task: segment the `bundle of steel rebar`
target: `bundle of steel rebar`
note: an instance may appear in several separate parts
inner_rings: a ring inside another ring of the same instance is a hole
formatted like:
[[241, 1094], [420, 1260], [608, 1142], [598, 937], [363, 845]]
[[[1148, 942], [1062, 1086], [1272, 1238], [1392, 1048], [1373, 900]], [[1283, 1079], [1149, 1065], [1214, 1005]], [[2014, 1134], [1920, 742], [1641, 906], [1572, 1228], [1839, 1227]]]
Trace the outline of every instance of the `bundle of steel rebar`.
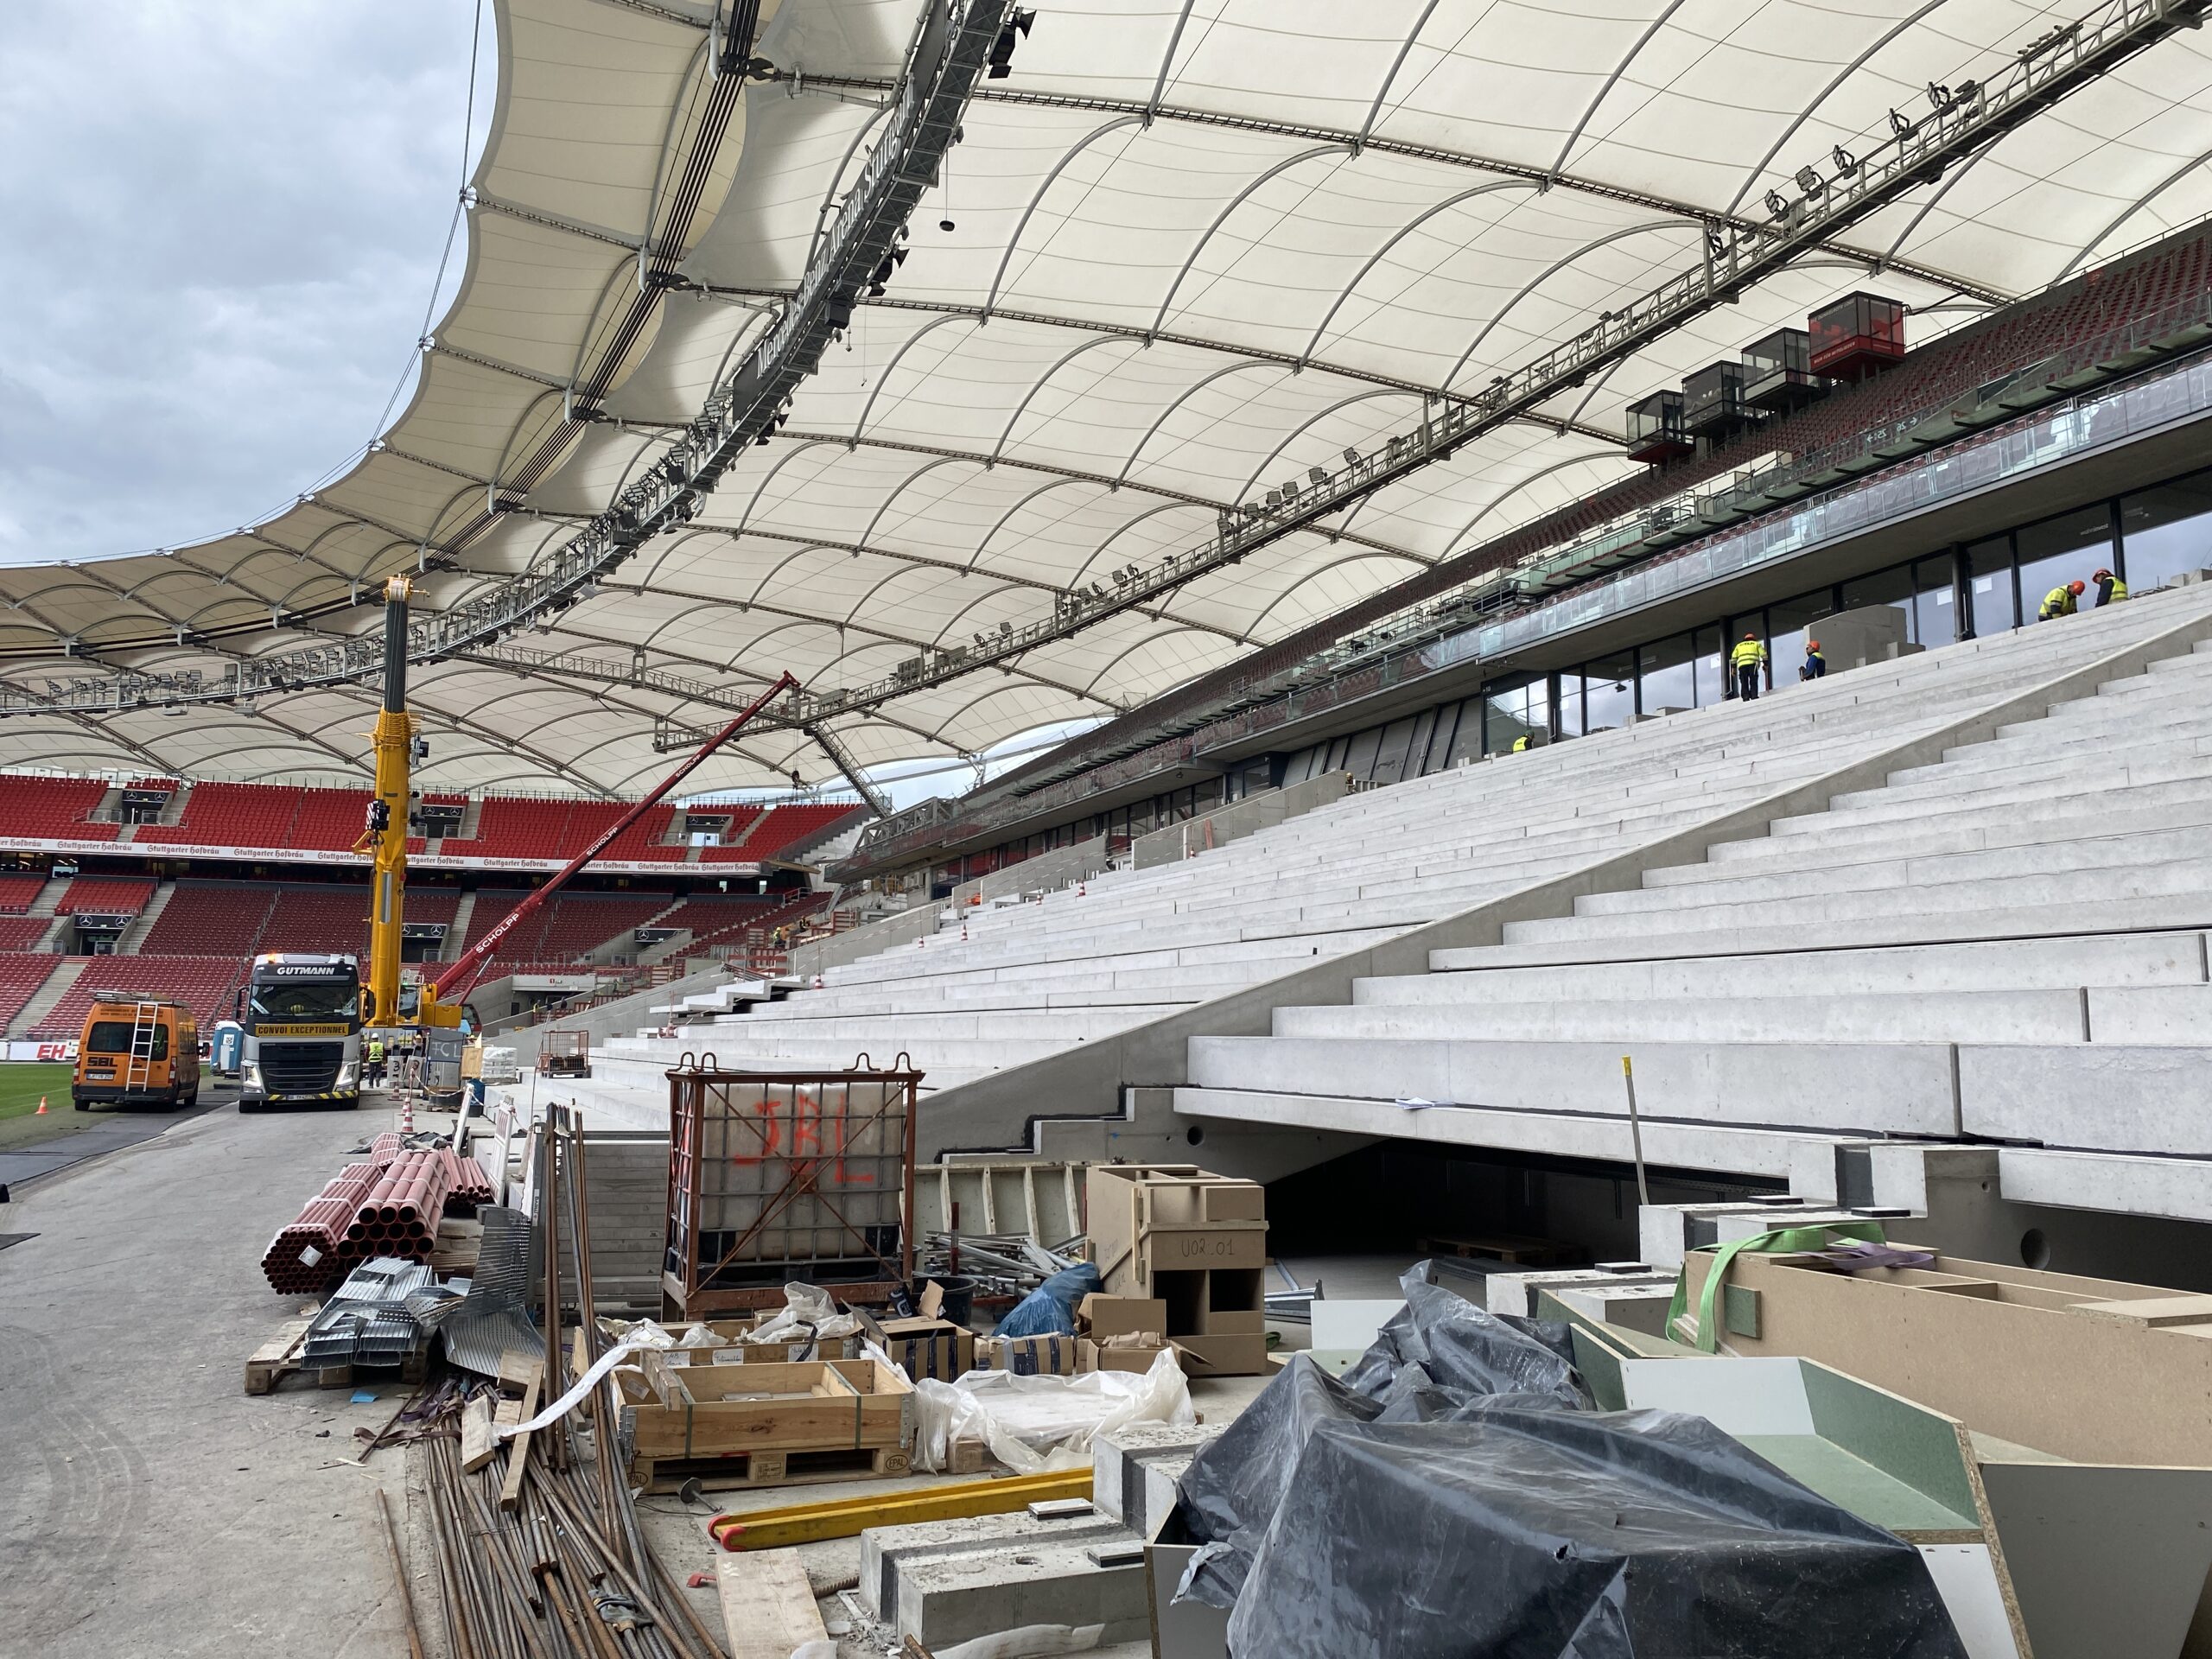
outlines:
[[[727, 1650], [687, 1600], [644, 1537], [615, 1444], [620, 1398], [607, 1377], [582, 1406], [535, 1433], [509, 1438], [474, 1472], [465, 1470], [460, 1446], [467, 1392], [448, 1395], [419, 1444], [436, 1557], [435, 1574], [448, 1652], [461, 1659], [727, 1659]], [[564, 1389], [557, 1287], [567, 1279], [583, 1309], [592, 1305], [588, 1255], [576, 1246], [588, 1229], [581, 1129], [556, 1108], [539, 1147], [538, 1227], [549, 1268], [540, 1282], [555, 1292], [540, 1320], [547, 1335], [540, 1398], [556, 1398]], [[582, 1340], [586, 1361], [599, 1344], [597, 1329], [587, 1320]]]

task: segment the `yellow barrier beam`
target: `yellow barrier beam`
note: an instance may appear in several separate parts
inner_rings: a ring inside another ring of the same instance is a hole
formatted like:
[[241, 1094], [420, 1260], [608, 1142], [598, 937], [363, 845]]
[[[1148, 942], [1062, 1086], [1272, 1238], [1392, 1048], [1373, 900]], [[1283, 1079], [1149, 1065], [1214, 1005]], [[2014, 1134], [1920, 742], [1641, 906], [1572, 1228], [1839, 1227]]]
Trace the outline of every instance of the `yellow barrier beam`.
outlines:
[[788, 1547], [858, 1535], [867, 1529], [1013, 1512], [1042, 1500], [1092, 1497], [1092, 1472], [1088, 1466], [1030, 1476], [963, 1480], [926, 1488], [906, 1490], [721, 1516], [709, 1529], [723, 1548], [733, 1551]]

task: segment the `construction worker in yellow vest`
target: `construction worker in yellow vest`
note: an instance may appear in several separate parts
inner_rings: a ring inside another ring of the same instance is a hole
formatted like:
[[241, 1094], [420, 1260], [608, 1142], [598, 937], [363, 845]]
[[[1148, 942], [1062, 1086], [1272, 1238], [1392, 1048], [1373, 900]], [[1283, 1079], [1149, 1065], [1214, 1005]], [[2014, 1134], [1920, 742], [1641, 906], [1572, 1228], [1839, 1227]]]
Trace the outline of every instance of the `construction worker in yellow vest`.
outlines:
[[2101, 569], [2094, 573], [2092, 580], [2098, 591], [2098, 607], [2128, 600], [2129, 595], [2126, 582], [2110, 569]]
[[2047, 620], [2076, 613], [2078, 608], [2077, 601], [2085, 590], [2085, 582], [2076, 581], [2054, 588], [2047, 594], [2039, 610], [2037, 620]]
[[1526, 752], [1532, 747], [1532, 734], [1524, 733], [1513, 742], [1511, 752], [1516, 753]]
[[1824, 677], [1828, 668], [1818, 640], [1808, 639], [1805, 659], [1800, 669], [1800, 682], [1808, 682]]
[[1742, 640], [1732, 649], [1730, 658], [1738, 698], [1745, 702], [1756, 700], [1759, 696], [1762, 671], [1767, 661], [1767, 650], [1755, 632], [1747, 632]]

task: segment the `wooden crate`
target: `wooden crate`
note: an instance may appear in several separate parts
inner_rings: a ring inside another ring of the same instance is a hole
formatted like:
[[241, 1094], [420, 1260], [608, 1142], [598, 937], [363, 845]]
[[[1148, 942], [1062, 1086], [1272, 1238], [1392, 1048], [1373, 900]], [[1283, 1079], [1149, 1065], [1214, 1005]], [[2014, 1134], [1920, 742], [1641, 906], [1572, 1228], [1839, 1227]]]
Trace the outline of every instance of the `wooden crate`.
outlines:
[[[658, 1479], [664, 1464], [721, 1463], [722, 1477], [740, 1484], [767, 1484], [802, 1478], [825, 1462], [814, 1453], [865, 1452], [873, 1454], [866, 1468], [842, 1468], [839, 1476], [902, 1471], [913, 1431], [913, 1389], [895, 1369], [868, 1359], [724, 1366], [671, 1364], [665, 1353], [646, 1355], [646, 1376], [626, 1411], [632, 1429], [635, 1468]], [[698, 1467], [688, 1467], [685, 1478], [702, 1476]]]
[[813, 1484], [900, 1476], [912, 1472], [911, 1456], [906, 1447], [848, 1450], [741, 1452], [715, 1458], [633, 1459], [631, 1482], [649, 1492], [672, 1493], [695, 1479], [703, 1490], [726, 1490]]

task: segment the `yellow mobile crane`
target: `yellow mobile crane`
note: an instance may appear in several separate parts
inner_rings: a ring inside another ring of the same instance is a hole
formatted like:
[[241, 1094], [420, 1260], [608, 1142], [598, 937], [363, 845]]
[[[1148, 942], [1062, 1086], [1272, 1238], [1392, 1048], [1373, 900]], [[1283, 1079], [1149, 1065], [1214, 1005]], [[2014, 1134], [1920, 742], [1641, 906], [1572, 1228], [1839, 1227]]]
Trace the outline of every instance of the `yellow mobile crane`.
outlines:
[[799, 683], [786, 671], [650, 792], [608, 826], [542, 887], [531, 893], [454, 963], [442, 965], [437, 981], [423, 983], [414, 1020], [403, 1020], [399, 1005], [401, 941], [413, 760], [428, 753], [406, 705], [408, 613], [412, 586], [404, 575], [395, 575], [386, 583], [385, 651], [383, 700], [373, 736], [377, 770], [367, 826], [355, 849], [371, 856], [374, 866], [368, 996], [363, 1024], [385, 1027], [406, 1024], [451, 1029], [461, 1025], [465, 996], [508, 933], [543, 904], [654, 804], [660, 801], [779, 696], [799, 689]]

